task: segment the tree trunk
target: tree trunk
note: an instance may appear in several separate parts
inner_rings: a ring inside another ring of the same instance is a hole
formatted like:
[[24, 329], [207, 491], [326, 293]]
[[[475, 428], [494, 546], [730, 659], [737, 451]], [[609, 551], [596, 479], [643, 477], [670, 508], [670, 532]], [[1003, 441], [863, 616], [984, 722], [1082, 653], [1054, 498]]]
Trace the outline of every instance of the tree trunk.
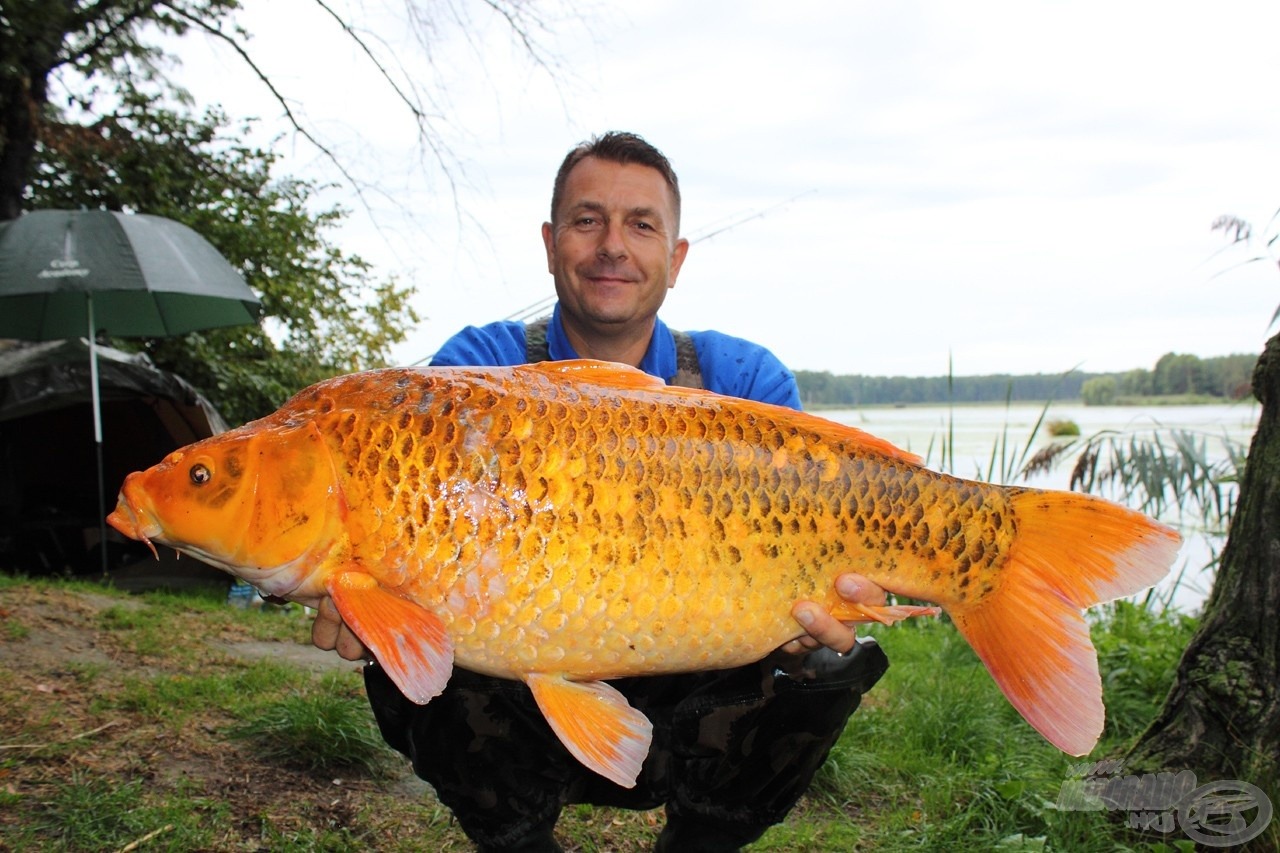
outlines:
[[1159, 715], [1130, 751], [1125, 761], [1126, 773], [1191, 770], [1202, 783], [1235, 779], [1260, 786], [1277, 806], [1277, 769], [1280, 765], [1280, 334], [1269, 340], [1253, 374], [1253, 391], [1262, 405], [1260, 421], [1251, 446], [1220, 567], [1199, 628], [1182, 656], [1173, 687]]
[[[37, 102], [38, 93], [33, 93], [30, 80], [9, 78], [0, 81], [0, 221], [15, 219], [21, 214], [23, 196], [36, 143], [36, 116], [43, 102]], [[40, 88], [45, 85], [41, 79]]]
[[8, 5], [4, 12], [6, 26], [0, 32], [0, 129], [0, 221], [16, 219], [22, 211], [23, 196], [29, 180], [42, 112], [47, 104], [49, 74], [61, 61], [60, 52], [67, 35], [68, 25], [76, 12], [74, 0], [37, 3], [26, 0]]

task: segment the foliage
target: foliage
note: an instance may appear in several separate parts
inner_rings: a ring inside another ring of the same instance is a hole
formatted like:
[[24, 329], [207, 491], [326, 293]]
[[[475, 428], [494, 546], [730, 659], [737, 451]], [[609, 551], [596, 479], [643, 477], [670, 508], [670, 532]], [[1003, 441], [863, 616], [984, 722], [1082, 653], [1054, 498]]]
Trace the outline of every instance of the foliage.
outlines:
[[850, 407], [873, 405], [940, 403], [973, 403], [1013, 401], [1041, 401], [1049, 399], [1082, 399], [1087, 405], [1105, 405], [1152, 395], [1192, 394], [1217, 398], [1240, 399], [1249, 395], [1249, 382], [1257, 357], [1253, 355], [1233, 355], [1207, 358], [1169, 353], [1161, 357], [1153, 370], [1135, 369], [1121, 373], [1093, 374], [1076, 371], [1060, 374], [912, 377], [881, 377], [858, 375], [834, 375], [829, 372], [795, 371], [805, 407]]
[[1121, 600], [1103, 606], [1094, 621], [1091, 632], [1098, 655], [1100, 671], [1104, 673], [1104, 694], [1107, 711], [1107, 735], [1120, 739], [1137, 731], [1152, 719], [1159, 707], [1159, 702], [1173, 682], [1179, 660], [1198, 624], [1198, 618], [1167, 609], [1160, 613], [1132, 602]]
[[[1250, 222], [1234, 215], [1222, 215], [1212, 223], [1211, 230], [1220, 231], [1230, 240], [1230, 248], [1246, 248], [1252, 253], [1240, 265], [1264, 261], [1280, 268], [1280, 226], [1280, 210], [1277, 210], [1270, 218], [1258, 239], [1262, 246], [1254, 253], [1253, 247], [1255, 238], [1253, 226]], [[1271, 316], [1270, 325], [1274, 325], [1280, 317], [1280, 305]]]
[[1053, 437], [1069, 437], [1078, 436], [1082, 433], [1079, 426], [1074, 420], [1068, 419], [1055, 419], [1046, 423], [1046, 429], [1049, 435]]
[[[1099, 652], [1107, 719], [1102, 741], [1090, 756], [1076, 760], [1053, 749], [1016, 714], [952, 624], [944, 620], [918, 620], [886, 629], [874, 625], [871, 631], [889, 652], [894, 665], [864, 700], [816, 781], [811, 797], [839, 804], [845, 813], [860, 816], [860, 850], [936, 849], [941, 850], [1042, 849], [1074, 851], [1159, 849], [1153, 845], [1177, 840], [1166, 836], [1131, 833], [1108, 821], [1108, 814], [1064, 809], [1062, 790], [1078, 765], [1106, 758], [1142, 731], [1156, 711], [1196, 620], [1181, 614], [1156, 614], [1128, 604], [1102, 611], [1090, 630]], [[764, 842], [787, 831], [780, 828], [767, 835]]]
[[1117, 396], [1119, 383], [1115, 376], [1102, 376], [1086, 380], [1081, 387], [1081, 401], [1088, 406], [1104, 406], [1114, 404]]
[[[1074, 460], [1069, 482], [1071, 488], [1109, 498], [1184, 530], [1202, 534], [1211, 556], [1203, 569], [1215, 569], [1236, 505], [1238, 486], [1243, 476], [1248, 448], [1222, 434], [1164, 427], [1157, 423], [1147, 427], [1121, 431], [1103, 431], [1069, 441], [1050, 443], [1022, 463], [1018, 476], [1025, 479], [1069, 460]], [[1158, 599], [1154, 589], [1148, 592], [1144, 607], [1168, 610], [1183, 579], [1180, 574]]]
[[337, 207], [315, 213], [310, 208], [319, 188], [310, 182], [273, 176], [279, 158], [273, 153], [241, 145], [221, 112], [211, 111], [198, 120], [166, 107], [158, 98], [140, 92], [123, 82], [116, 110], [83, 126], [68, 121], [48, 122], [26, 201], [30, 207], [76, 208], [81, 206], [152, 213], [182, 221], [207, 238], [239, 270], [263, 302], [263, 325], [210, 331], [173, 339], [151, 339], [141, 345], [158, 365], [185, 377], [211, 398], [232, 424], [267, 414], [302, 387], [333, 374], [380, 366], [417, 318], [408, 302], [413, 291], [390, 280], [377, 281], [363, 258], [341, 252], [327, 237], [346, 215]]
[[1050, 468], [1062, 459], [1075, 459], [1070, 480], [1071, 488], [1108, 497], [1147, 514], [1186, 524], [1215, 536], [1224, 536], [1229, 525], [1237, 486], [1241, 478], [1247, 455], [1244, 447], [1223, 435], [1183, 429], [1167, 429], [1157, 425], [1125, 431], [1102, 431], [1074, 441], [1050, 444], [1029, 459], [1021, 472], [1024, 478]]
[[[72, 105], [95, 114], [118, 80], [140, 81], [163, 90], [169, 87], [165, 69], [172, 59], [156, 46], [154, 36], [202, 32], [225, 49], [230, 57], [250, 70], [297, 134], [340, 171], [349, 189], [361, 196], [366, 185], [354, 175], [355, 164], [337, 156], [299, 108], [283, 81], [272, 78], [257, 61], [257, 48], [249, 33], [237, 24], [233, 15], [241, 8], [240, 0], [139, 0], [100, 2], [85, 0], [7, 0], [0, 9], [0, 221], [17, 217], [35, 146], [49, 104]], [[407, 34], [419, 50], [406, 51], [396, 38], [368, 30], [368, 14], [357, 5], [346, 9], [318, 0], [304, 7], [299, 33], [317, 26], [339, 29], [388, 93], [416, 125], [419, 156], [440, 171], [452, 187], [459, 165], [442, 130], [449, 124], [432, 64], [437, 41], [447, 32], [460, 32], [468, 38], [489, 19], [505, 29], [531, 65], [555, 77], [560, 62], [546, 44], [556, 27], [570, 22], [538, 0], [401, 0], [388, 5], [399, 10], [400, 34]], [[303, 61], [326, 62], [330, 54], [320, 51]], [[305, 75], [305, 66], [290, 72]]]
[[240, 6], [238, 0], [138, 0], [134, 2], [48, 2], [44, 0], [6, 0], [0, 19], [0, 127], [0, 219], [14, 219], [20, 212], [24, 187], [29, 179], [35, 145], [46, 117], [46, 108], [55, 97], [61, 103], [86, 108], [100, 98], [99, 84], [106, 78], [154, 81], [160, 79], [160, 52], [141, 38], [143, 32], [183, 35], [196, 20], [217, 26]]
[[[183, 113], [191, 98], [169, 80], [173, 58], [157, 46], [157, 37], [202, 32], [253, 73], [298, 135], [341, 173], [345, 187], [363, 202], [366, 187], [315, 131], [288, 93], [257, 64], [251, 36], [234, 22], [240, 0], [137, 0], [116, 2], [6, 0], [0, 11], [0, 221], [37, 206], [92, 207], [169, 215], [194, 227], [234, 262], [263, 299], [267, 318], [262, 329], [212, 332], [175, 341], [150, 341], [144, 345], [160, 366], [176, 370], [206, 392], [233, 424], [266, 413], [299, 388], [331, 374], [380, 365], [416, 319], [408, 301], [411, 291], [391, 281], [377, 281], [365, 261], [334, 248], [327, 236], [347, 213], [337, 208], [312, 210], [320, 186], [275, 176], [276, 155], [239, 146], [220, 111], [196, 118]], [[439, 129], [446, 125], [429, 65], [433, 44], [447, 29], [467, 33], [486, 15], [499, 23], [535, 66], [554, 75], [558, 62], [544, 44], [554, 29], [541, 4], [527, 0], [445, 1], [399, 0], [403, 31], [421, 47], [429, 67], [414, 66], [393, 41], [367, 31], [354, 15], [322, 2], [306, 7], [316, 23], [340, 30], [416, 125], [419, 155], [452, 186], [459, 167]]]

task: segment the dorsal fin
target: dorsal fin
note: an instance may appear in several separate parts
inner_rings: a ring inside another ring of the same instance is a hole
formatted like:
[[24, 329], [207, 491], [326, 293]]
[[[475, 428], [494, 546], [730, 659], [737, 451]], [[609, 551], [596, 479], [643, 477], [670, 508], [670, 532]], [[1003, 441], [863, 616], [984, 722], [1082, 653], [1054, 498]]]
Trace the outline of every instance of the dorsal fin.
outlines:
[[665, 382], [634, 367], [620, 363], [588, 359], [571, 359], [573, 360], [550, 361], [518, 366], [515, 370], [526, 370], [561, 376], [580, 378], [585, 381], [592, 381], [624, 388], [639, 389], [664, 389], [668, 387]]
[[[669, 394], [686, 398], [708, 400], [722, 397], [708, 390], [669, 386], [661, 380], [631, 366], [620, 363], [588, 359], [541, 362], [517, 366], [515, 371], [535, 371], [561, 379], [578, 379], [604, 386], [633, 390], [661, 390]], [[766, 403], [739, 398], [723, 397], [734, 406], [744, 410], [757, 410], [777, 420], [787, 420], [817, 433], [839, 438], [873, 452], [914, 465], [923, 464], [920, 457], [866, 431], [804, 412]]]
[[836, 436], [871, 451], [912, 465], [923, 466], [925, 462], [919, 455], [899, 447], [886, 439], [880, 437], [859, 428], [820, 418], [818, 416], [801, 413], [807, 417], [817, 418], [827, 425], [828, 431], [835, 430]]

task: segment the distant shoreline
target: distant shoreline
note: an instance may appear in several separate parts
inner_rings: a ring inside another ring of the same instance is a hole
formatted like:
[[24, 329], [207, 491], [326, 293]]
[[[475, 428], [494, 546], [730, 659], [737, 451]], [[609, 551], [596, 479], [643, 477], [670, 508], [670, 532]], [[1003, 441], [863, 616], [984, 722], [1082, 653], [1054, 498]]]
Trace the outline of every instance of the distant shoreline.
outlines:
[[[899, 403], [835, 404], [810, 403], [801, 401], [805, 410], [812, 412], [841, 410], [884, 409], [910, 409], [943, 407], [968, 408], [1002, 408], [1013, 405], [1024, 406], [1062, 405], [1067, 406], [1087, 406], [1080, 397], [1036, 401], [1031, 400], [995, 401], [934, 401]], [[1252, 396], [1236, 399], [1207, 395], [1159, 395], [1139, 397], [1122, 397], [1108, 403], [1104, 407], [1149, 407], [1203, 405], [1255, 405], [1256, 401]]]

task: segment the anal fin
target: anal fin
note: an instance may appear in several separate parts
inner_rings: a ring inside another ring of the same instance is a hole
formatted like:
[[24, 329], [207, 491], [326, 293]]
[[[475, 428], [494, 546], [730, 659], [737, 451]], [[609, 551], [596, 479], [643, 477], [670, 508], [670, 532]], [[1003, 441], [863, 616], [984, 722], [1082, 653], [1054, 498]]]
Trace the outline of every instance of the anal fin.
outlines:
[[574, 757], [587, 767], [623, 787], [630, 788], [634, 786], [649, 749], [652, 737], [652, 725], [644, 715], [632, 707], [621, 693], [604, 682], [572, 682], [562, 676], [534, 673], [525, 678], [540, 709], [557, 736]]
[[453, 659], [452, 644], [439, 617], [415, 603], [397, 596], [382, 588], [373, 577], [362, 572], [340, 572], [328, 580], [326, 587], [344, 621], [370, 650], [391, 679], [407, 697], [417, 704], [425, 704], [443, 690], [451, 674]]
[[892, 625], [899, 621], [919, 616], [936, 616], [943, 612], [941, 608], [934, 606], [902, 605], [864, 605], [845, 601], [841, 601], [831, 609], [831, 614], [839, 620], [849, 622], [876, 622], [886, 625]]

